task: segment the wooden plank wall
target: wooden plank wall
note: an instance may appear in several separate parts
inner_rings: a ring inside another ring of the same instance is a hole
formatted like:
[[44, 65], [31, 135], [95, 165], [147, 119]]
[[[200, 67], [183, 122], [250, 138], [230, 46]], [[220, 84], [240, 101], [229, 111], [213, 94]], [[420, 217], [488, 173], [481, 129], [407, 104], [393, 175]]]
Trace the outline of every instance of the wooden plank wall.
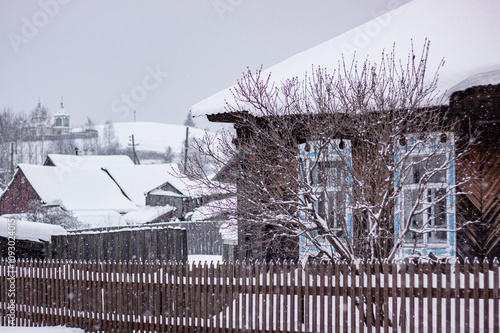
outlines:
[[[458, 239], [457, 252], [462, 259], [466, 257], [470, 259], [477, 257], [481, 259], [486, 258], [500, 257], [500, 132], [496, 126], [483, 126], [481, 134], [477, 139], [477, 143], [473, 145], [468, 153], [460, 159], [456, 177], [460, 181], [470, 179], [458, 189], [465, 194], [458, 197], [457, 202], [457, 219], [458, 225], [462, 229], [457, 233]], [[472, 221], [474, 223], [466, 223]]]
[[51, 242], [47, 247], [46, 259], [93, 260], [137, 261], [156, 260], [186, 261], [188, 253], [187, 248], [187, 234], [185, 229], [170, 227], [155, 228], [150, 227], [144, 228], [131, 229], [127, 228], [104, 232], [100, 231], [71, 233], [67, 235], [56, 236], [52, 236]]

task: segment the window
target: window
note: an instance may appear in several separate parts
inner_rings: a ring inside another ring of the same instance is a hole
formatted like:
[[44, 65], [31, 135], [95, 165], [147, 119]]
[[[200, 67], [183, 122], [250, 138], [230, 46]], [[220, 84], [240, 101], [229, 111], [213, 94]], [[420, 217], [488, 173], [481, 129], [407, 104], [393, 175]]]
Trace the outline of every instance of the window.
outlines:
[[400, 192], [396, 216], [395, 231], [396, 236], [400, 236], [399, 240], [404, 242], [403, 246], [408, 253], [415, 251], [424, 253], [431, 252], [438, 254], [455, 254], [453, 233], [454, 227], [454, 198], [453, 194], [454, 176], [454, 137], [450, 132], [443, 134], [434, 134], [425, 140], [417, 140], [410, 137], [404, 140], [406, 146], [400, 146], [396, 155], [396, 163], [399, 171], [396, 176], [396, 186], [400, 186]]
[[60, 118], [56, 118], [55, 126], [62, 126], [62, 119]]
[[[309, 182], [313, 193], [317, 199], [314, 203], [314, 208], [317, 213], [326, 223], [333, 234], [343, 237], [344, 227], [350, 216], [348, 208], [348, 196], [349, 188], [348, 165], [351, 161], [350, 154], [350, 140], [343, 140], [335, 140], [326, 148], [320, 149], [317, 142], [305, 144], [300, 146], [304, 170], [303, 177], [310, 177]], [[314, 232], [314, 234], [319, 234], [319, 232]]]
[[345, 167], [341, 161], [331, 156], [327, 159], [334, 159], [329, 161], [318, 162], [316, 167], [312, 171], [311, 183], [314, 188], [314, 191], [319, 200], [315, 201], [315, 207], [320, 217], [324, 219], [329, 227], [336, 235], [340, 236], [342, 232], [342, 225], [345, 221], [346, 213], [346, 197], [345, 192], [340, 190], [344, 186], [345, 176]]
[[69, 127], [69, 118], [64, 118], [64, 127]]

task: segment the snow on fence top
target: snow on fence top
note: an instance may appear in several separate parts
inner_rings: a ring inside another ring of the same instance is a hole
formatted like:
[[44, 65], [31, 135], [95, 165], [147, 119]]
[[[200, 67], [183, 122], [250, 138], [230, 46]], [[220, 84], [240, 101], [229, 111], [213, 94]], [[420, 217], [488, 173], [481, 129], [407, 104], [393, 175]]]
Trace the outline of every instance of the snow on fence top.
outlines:
[[[392, 10], [332, 39], [289, 58], [281, 63], [264, 70], [261, 77], [265, 78], [272, 73], [270, 82], [278, 82], [294, 77], [303, 78], [306, 72], [311, 73], [312, 68], [322, 67], [332, 71], [337, 68], [343, 56], [349, 65], [354, 54], [359, 63], [368, 58], [373, 62], [380, 61], [382, 52], [390, 53], [395, 45], [395, 58], [406, 64], [411, 48], [412, 40], [417, 57], [426, 39], [430, 41], [430, 50], [427, 66], [428, 73], [434, 74], [443, 58], [446, 64], [439, 71], [438, 89], [441, 94], [448, 97], [453, 92], [475, 85], [495, 84], [500, 82], [500, 21], [497, 16], [500, 11], [500, 2], [485, 0], [474, 1], [464, 0], [416, 0]], [[194, 116], [210, 115], [225, 112], [226, 103], [234, 104], [234, 99], [231, 92], [232, 86], [217, 93], [194, 105], [191, 110]], [[252, 112], [252, 108], [248, 107], [246, 111]]]
[[[15, 238], [19, 240], [26, 240], [38, 242], [43, 241], [51, 242], [51, 235], [66, 235], [67, 231], [60, 226], [42, 223], [38, 223], [25, 221], [15, 221]], [[0, 237], [4, 237], [7, 238], [13, 236], [9, 232], [9, 219], [0, 216]]]

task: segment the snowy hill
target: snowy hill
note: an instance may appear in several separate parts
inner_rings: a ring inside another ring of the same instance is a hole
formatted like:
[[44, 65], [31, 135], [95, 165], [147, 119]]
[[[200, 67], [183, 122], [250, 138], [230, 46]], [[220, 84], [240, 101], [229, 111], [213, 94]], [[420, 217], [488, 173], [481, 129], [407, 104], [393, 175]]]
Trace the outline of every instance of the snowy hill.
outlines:
[[[186, 127], [181, 125], [176, 125], [153, 122], [119, 122], [113, 124], [116, 137], [121, 148], [126, 148], [131, 142], [130, 137], [133, 133], [137, 151], [152, 151], [160, 153], [164, 153], [167, 147], [171, 147], [174, 154], [180, 154], [183, 149], [184, 142], [186, 134]], [[206, 132], [196, 128], [189, 128], [189, 138], [202, 138]], [[99, 137], [102, 138], [105, 125], [100, 125], [95, 127], [99, 133]]]

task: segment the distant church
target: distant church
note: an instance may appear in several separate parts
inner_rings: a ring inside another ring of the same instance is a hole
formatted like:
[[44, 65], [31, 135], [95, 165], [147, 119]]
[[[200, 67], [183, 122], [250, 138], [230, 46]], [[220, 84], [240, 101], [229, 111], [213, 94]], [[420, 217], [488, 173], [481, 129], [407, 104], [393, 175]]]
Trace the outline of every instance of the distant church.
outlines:
[[35, 140], [42, 137], [48, 137], [47, 139], [57, 136], [69, 135], [71, 134], [70, 121], [70, 116], [64, 109], [63, 101], [61, 99], [60, 109], [51, 117], [50, 117], [46, 108], [41, 106], [40, 100], [34, 111], [32, 112], [29, 124], [23, 129], [25, 137]]

